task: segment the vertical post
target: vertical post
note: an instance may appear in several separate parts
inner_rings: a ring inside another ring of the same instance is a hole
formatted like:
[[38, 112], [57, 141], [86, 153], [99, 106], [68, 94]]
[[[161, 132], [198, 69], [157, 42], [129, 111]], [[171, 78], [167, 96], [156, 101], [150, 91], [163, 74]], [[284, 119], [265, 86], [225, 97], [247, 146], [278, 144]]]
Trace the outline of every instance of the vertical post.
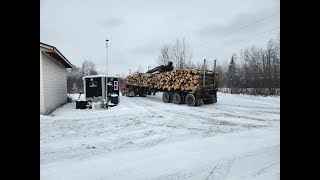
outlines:
[[106, 105], [108, 108], [108, 41], [109, 41], [107, 38], [106, 43], [106, 60], [107, 58], [106, 65], [106, 86], [105, 84], [106, 92], [106, 96], [105, 94], [107, 103]]
[[131, 67], [129, 70], [129, 76], [131, 76]]
[[215, 88], [216, 84], [216, 60], [214, 60], [214, 65], [213, 76], [214, 74], [213, 79], [214, 83], [213, 83]]
[[204, 59], [203, 70], [203, 88], [205, 88], [205, 80], [206, 66], [206, 59]]
[[109, 41], [107, 38], [106, 43], [106, 74], [108, 77], [108, 41]]
[[81, 78], [83, 79], [84, 91], [84, 97], [86, 100], [86, 84], [85, 77]]

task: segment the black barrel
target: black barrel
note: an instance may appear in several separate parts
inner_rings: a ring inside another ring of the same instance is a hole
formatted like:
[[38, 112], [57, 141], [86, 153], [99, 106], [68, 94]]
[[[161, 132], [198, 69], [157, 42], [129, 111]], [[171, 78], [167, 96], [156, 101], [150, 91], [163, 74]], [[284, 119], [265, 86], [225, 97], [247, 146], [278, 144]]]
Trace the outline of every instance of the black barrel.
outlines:
[[76, 101], [76, 109], [86, 109], [87, 107], [87, 101]]
[[116, 104], [118, 104], [118, 98], [120, 97], [116, 96], [112, 96], [110, 97], [111, 103]]

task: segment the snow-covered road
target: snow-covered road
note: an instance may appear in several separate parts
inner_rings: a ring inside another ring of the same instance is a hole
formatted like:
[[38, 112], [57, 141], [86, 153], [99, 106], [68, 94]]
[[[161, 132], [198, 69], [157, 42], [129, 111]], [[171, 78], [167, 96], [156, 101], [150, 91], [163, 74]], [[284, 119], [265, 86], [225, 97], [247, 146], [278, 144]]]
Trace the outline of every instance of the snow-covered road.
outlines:
[[47, 180], [52, 179], [98, 179], [225, 179], [280, 179], [280, 97], [257, 97], [253, 96], [218, 93], [218, 103], [199, 107], [190, 107], [186, 105], [167, 104], [162, 102], [161, 93], [155, 96], [127, 98], [129, 97], [121, 97], [120, 104], [107, 110], [83, 110], [75, 109], [75, 103], [69, 103], [53, 112], [52, 116], [40, 116], [40, 157], [41, 179]]

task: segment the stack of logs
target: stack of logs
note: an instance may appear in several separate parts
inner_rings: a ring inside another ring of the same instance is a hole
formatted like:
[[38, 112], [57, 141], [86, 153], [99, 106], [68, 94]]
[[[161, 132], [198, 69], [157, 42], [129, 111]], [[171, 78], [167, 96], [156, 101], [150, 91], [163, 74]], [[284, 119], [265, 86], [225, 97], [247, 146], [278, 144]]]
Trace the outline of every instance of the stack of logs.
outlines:
[[151, 85], [148, 82], [148, 76], [144, 73], [136, 73], [131, 76], [126, 76], [125, 81], [126, 84], [135, 86], [144, 87], [148, 87]]
[[[190, 91], [195, 92], [197, 88], [202, 87], [203, 83], [203, 73], [202, 69], [198, 69], [194, 68], [194, 69], [187, 68], [181, 69], [177, 68], [172, 71], [168, 72], [159, 73], [152, 76], [148, 76], [143, 73], [138, 73], [131, 76], [127, 76], [125, 79], [125, 83], [131, 85], [145, 87], [149, 87], [158, 89], [171, 91], [173, 90]], [[205, 85], [213, 84], [213, 73], [205, 72]]]

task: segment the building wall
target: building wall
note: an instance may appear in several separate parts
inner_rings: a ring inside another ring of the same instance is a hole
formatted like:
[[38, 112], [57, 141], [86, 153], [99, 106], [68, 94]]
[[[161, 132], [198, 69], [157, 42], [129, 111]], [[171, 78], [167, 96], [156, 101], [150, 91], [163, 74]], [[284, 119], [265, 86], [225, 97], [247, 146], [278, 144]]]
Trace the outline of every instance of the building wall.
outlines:
[[44, 114], [48, 114], [54, 110], [58, 107], [66, 103], [67, 101], [67, 71], [65, 66], [47, 55], [43, 53], [42, 54], [42, 71], [43, 89], [44, 113]]
[[40, 49], [40, 114], [44, 114], [45, 112], [44, 105], [44, 101], [43, 86], [43, 82], [42, 67], [42, 63], [43, 65], [42, 60], [42, 53]]

